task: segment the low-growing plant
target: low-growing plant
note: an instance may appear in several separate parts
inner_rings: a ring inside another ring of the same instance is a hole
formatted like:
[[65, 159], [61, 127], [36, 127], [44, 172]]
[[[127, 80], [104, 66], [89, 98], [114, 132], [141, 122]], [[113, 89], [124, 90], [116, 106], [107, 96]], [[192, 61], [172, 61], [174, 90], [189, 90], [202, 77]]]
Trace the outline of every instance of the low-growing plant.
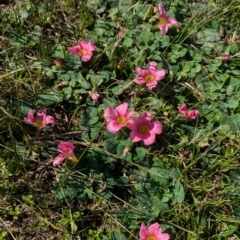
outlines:
[[230, 1], [141, 1], [130, 0], [108, 1], [102, 0], [42, 2], [30, 0], [22, 3], [13, 3], [0, 10], [1, 21], [7, 28], [0, 27], [3, 44], [0, 74], [1, 79], [0, 138], [1, 193], [0, 218], [3, 228], [0, 238], [11, 237], [21, 239], [33, 238], [42, 231], [43, 238], [104, 240], [117, 239], [155, 240], [160, 239], [238, 239], [240, 215], [239, 203], [240, 199], [239, 184], [239, 131], [240, 123], [239, 100], [239, 50], [237, 22], [238, 0]]

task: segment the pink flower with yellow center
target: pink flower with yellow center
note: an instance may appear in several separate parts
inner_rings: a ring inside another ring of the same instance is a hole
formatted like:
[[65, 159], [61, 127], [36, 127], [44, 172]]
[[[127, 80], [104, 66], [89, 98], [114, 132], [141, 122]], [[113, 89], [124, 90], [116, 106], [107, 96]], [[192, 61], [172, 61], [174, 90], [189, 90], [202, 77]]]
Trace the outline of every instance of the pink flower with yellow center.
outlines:
[[163, 36], [166, 35], [167, 32], [169, 27], [174, 26], [172, 25], [177, 25], [178, 23], [175, 19], [170, 17], [166, 12], [164, 7], [162, 3], [160, 3], [159, 5], [158, 3], [159, 16], [158, 14], [159, 22], [159, 27]]
[[71, 47], [69, 47], [67, 48], [70, 53], [78, 55], [82, 60], [82, 61], [86, 62], [90, 60], [92, 56], [93, 53], [92, 52], [96, 50], [96, 47], [91, 41], [87, 42], [83, 41], [79, 41], [78, 45]]
[[151, 113], [149, 112], [147, 112], [132, 120], [130, 120], [127, 126], [131, 131], [130, 136], [130, 140], [131, 138], [132, 142], [136, 142], [143, 141], [144, 144], [146, 145], [150, 145], [154, 143], [155, 142], [156, 134], [161, 134], [163, 130], [163, 126], [161, 122], [157, 121], [152, 122], [151, 119]]
[[169, 234], [165, 233], [162, 233], [162, 230], [159, 223], [155, 223], [151, 225], [148, 227], [146, 227], [144, 223], [142, 223], [140, 228], [140, 232], [139, 234], [140, 236], [139, 240], [169, 240], [170, 238]]
[[139, 67], [136, 68], [136, 72], [138, 73], [138, 78], [137, 76], [134, 80], [135, 83], [139, 84], [143, 84], [145, 83], [148, 88], [151, 89], [152, 89], [157, 86], [158, 81], [164, 79], [166, 73], [164, 69], [156, 69], [157, 63], [153, 61], [149, 63], [147, 68], [146, 70], [142, 69]]
[[194, 109], [193, 110], [189, 110], [188, 111], [187, 106], [184, 102], [182, 105], [178, 107], [179, 112], [182, 117], [190, 119], [194, 119], [192, 120], [196, 119], [199, 113], [199, 111]]
[[122, 103], [114, 109], [115, 108], [107, 108], [104, 113], [104, 117], [107, 122], [107, 127], [108, 131], [114, 133], [118, 132], [121, 128], [127, 126], [128, 122], [130, 121], [130, 117], [132, 117], [135, 113], [135, 111], [127, 111], [128, 107], [128, 103]]
[[57, 148], [59, 153], [61, 153], [54, 159], [53, 164], [54, 168], [55, 167], [61, 164], [65, 159], [69, 159], [73, 161], [75, 164], [77, 161], [77, 159], [73, 151], [74, 150], [74, 146], [72, 142], [67, 141], [63, 141], [59, 143]]
[[53, 116], [47, 115], [47, 111], [46, 109], [42, 109], [37, 112], [35, 117], [34, 114], [34, 110], [30, 109], [32, 110], [29, 110], [27, 117], [24, 118], [24, 122], [25, 122], [34, 126], [38, 128], [38, 129], [42, 129], [44, 128], [49, 124], [55, 125], [55, 120]]

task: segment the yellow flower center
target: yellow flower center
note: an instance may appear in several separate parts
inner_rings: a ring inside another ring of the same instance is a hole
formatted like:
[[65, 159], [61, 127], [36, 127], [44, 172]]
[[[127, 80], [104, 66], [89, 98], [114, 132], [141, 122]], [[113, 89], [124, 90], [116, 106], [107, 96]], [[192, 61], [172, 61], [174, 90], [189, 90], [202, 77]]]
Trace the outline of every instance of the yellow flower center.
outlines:
[[[139, 128], [139, 132], [143, 134], [145, 134], [149, 132], [149, 127], [145, 125], [141, 125]], [[150, 238], [150, 240], [151, 240], [151, 239]]]
[[81, 56], [86, 54], [86, 50], [82, 49], [78, 51], [80, 52], [79, 53]]
[[166, 18], [162, 17], [160, 17], [159, 21], [160, 19], [160, 24], [166, 26], [168, 24], [168, 20]]
[[126, 118], [122, 116], [121, 116], [117, 118], [117, 122], [120, 124], [125, 124], [126, 122]]
[[153, 81], [154, 79], [154, 77], [150, 74], [149, 74], [145, 76], [145, 81], [148, 83]]
[[153, 236], [148, 236], [146, 240], [155, 240], [157, 239]]
[[43, 125], [44, 121], [41, 119], [36, 119], [35, 121], [34, 119], [34, 123], [35, 123], [37, 127], [41, 128]]

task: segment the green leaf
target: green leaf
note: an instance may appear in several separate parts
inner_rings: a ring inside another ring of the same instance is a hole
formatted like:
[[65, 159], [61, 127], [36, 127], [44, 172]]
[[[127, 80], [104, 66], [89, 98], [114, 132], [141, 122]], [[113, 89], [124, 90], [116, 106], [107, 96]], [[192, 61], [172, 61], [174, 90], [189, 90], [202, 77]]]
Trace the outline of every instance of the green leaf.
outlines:
[[138, 37], [137, 39], [139, 43], [144, 42], [142, 43], [148, 44], [149, 42], [149, 41], [154, 39], [154, 36], [152, 32], [147, 31], [143, 31]]
[[60, 79], [64, 81], [69, 81], [70, 79], [70, 75], [68, 73], [64, 73], [60, 75], [59, 78]]
[[227, 237], [233, 234], [238, 228], [238, 226], [236, 225], [228, 225], [227, 224], [226, 229], [223, 230], [221, 234], [220, 232], [220, 236], [223, 237]]
[[158, 109], [162, 107], [163, 105], [163, 100], [158, 98], [152, 97], [150, 97], [149, 100], [150, 100], [148, 104], [151, 108], [152, 109]]
[[157, 216], [160, 212], [162, 212], [167, 211], [169, 208], [168, 204], [163, 202], [162, 202], [158, 199], [159, 202], [157, 203], [159, 204], [153, 205], [152, 210], [154, 214], [155, 212]]
[[216, 42], [220, 41], [221, 37], [218, 30], [214, 29], [204, 29], [204, 30], [199, 32], [196, 34], [197, 42], [199, 43], [212, 42]]
[[103, 103], [107, 108], [110, 107], [115, 107], [117, 103], [116, 99], [109, 97], [107, 97], [103, 99]]
[[91, 89], [91, 87], [90, 83], [84, 80], [80, 82], [80, 86], [85, 89], [87, 90]]
[[104, 141], [103, 144], [104, 148], [109, 152], [113, 152], [116, 148], [117, 146], [116, 142], [112, 139], [108, 139]]
[[117, 231], [113, 231], [112, 234], [112, 238], [110, 239], [115, 240], [127, 240], [127, 238], [121, 233]]
[[127, 47], [127, 48], [131, 47], [133, 43], [133, 39], [131, 37], [125, 36], [123, 43], [123, 46]]
[[228, 100], [227, 104], [229, 108], [234, 109], [238, 107], [239, 105], [239, 100], [235, 100], [234, 97], [232, 97]]
[[73, 234], [74, 233], [77, 231], [77, 226], [75, 222], [73, 221], [70, 222], [71, 226], [71, 230]]
[[117, 86], [115, 87], [114, 87], [111, 89], [114, 95], [118, 95], [122, 94], [123, 90], [123, 87], [121, 86]]
[[58, 92], [54, 90], [48, 89], [45, 93], [41, 93], [37, 95], [37, 100], [38, 104], [40, 104], [44, 106], [51, 105], [55, 103], [59, 103], [63, 101], [63, 99], [62, 95]]
[[99, 119], [99, 117], [97, 116], [93, 117], [92, 116], [88, 122], [89, 125], [93, 125], [97, 123]]
[[69, 223], [69, 219], [67, 218], [63, 218], [59, 220], [58, 223], [63, 226], [67, 225]]
[[107, 191], [103, 191], [102, 193], [101, 191], [101, 195], [100, 193], [101, 197], [102, 197], [107, 200], [108, 198], [109, 200], [112, 196], [111, 192]]
[[170, 37], [166, 35], [162, 37], [160, 33], [159, 35], [158, 31], [157, 33], [160, 37], [161, 36], [160, 42], [161, 41], [160, 47], [163, 48], [164, 48], [170, 45]]
[[103, 77], [100, 75], [95, 75], [93, 71], [92, 71], [87, 75], [87, 79], [90, 79], [90, 81], [93, 87], [94, 86], [100, 86], [103, 82]]
[[22, 115], [26, 115], [29, 111], [33, 107], [31, 102], [26, 100], [27, 99], [21, 99], [21, 100], [15, 97], [14, 96], [11, 100], [11, 104], [16, 108], [20, 108]]
[[174, 191], [174, 198], [172, 202], [174, 203], [178, 202], [176, 203], [182, 203], [184, 200], [185, 195], [183, 186], [182, 185], [179, 181], [177, 181], [175, 182]]
[[136, 150], [137, 156], [134, 156], [134, 160], [136, 161], [140, 161], [144, 159], [146, 155], [146, 149], [145, 149], [141, 147], [136, 147], [135, 152]]
[[230, 116], [229, 123], [230, 129], [233, 133], [237, 133], [240, 129], [240, 114], [234, 114]]

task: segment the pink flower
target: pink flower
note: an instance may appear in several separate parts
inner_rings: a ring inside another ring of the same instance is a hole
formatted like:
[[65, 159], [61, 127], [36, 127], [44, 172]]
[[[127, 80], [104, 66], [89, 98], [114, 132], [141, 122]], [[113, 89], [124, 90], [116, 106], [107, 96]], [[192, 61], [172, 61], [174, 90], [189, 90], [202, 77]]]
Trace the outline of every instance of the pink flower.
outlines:
[[136, 68], [136, 72], [137, 72], [139, 76], [136, 78], [134, 80], [135, 83], [140, 84], [146, 83], [146, 86], [150, 89], [151, 89], [157, 86], [157, 82], [160, 80], [164, 79], [165, 75], [165, 70], [163, 69], [156, 69], [157, 63], [153, 61], [151, 63], [150, 61], [146, 70], [142, 69], [139, 67]]
[[82, 60], [82, 61], [86, 62], [90, 60], [92, 56], [93, 53], [92, 52], [96, 50], [96, 47], [91, 41], [87, 42], [83, 41], [79, 41], [78, 45], [71, 47], [69, 47], [67, 48], [69, 52], [78, 55]]
[[121, 128], [127, 125], [130, 120], [130, 117], [134, 115], [135, 113], [135, 111], [127, 111], [128, 105], [128, 103], [122, 103], [114, 109], [112, 108], [107, 108], [104, 113], [104, 117], [107, 122], [107, 127], [108, 131], [114, 133], [118, 132]]
[[98, 101], [98, 100], [100, 96], [101, 95], [96, 92], [93, 92], [89, 91], [89, 96], [93, 99], [91, 100], [97, 101]]
[[228, 61], [232, 60], [233, 57], [229, 54], [227, 53], [225, 54], [221, 55], [223, 56], [216, 57], [216, 59], [224, 61]]
[[57, 147], [58, 151], [60, 154], [55, 158], [53, 162], [53, 166], [55, 167], [61, 164], [65, 159], [69, 159], [76, 163], [77, 161], [77, 159], [73, 151], [74, 150], [74, 146], [72, 142], [65, 141], [63, 141], [59, 143]]
[[47, 111], [46, 109], [42, 109], [37, 112], [35, 118], [34, 115], [34, 110], [30, 109], [32, 110], [29, 110], [27, 117], [24, 118], [24, 122], [25, 122], [34, 126], [38, 128], [38, 129], [42, 129], [46, 127], [47, 124], [50, 124], [55, 125], [55, 120], [53, 116], [47, 115]]
[[159, 23], [159, 27], [163, 36], [166, 35], [167, 32], [169, 27], [174, 26], [172, 25], [177, 25], [178, 23], [175, 19], [170, 17], [166, 12], [162, 3], [161, 3], [159, 4], [158, 5], [159, 14], [158, 17], [160, 22]]
[[181, 116], [189, 119], [196, 119], [199, 113], [199, 111], [197, 110], [189, 110], [188, 111], [187, 106], [184, 102], [182, 105], [178, 107], [179, 112]]
[[130, 120], [127, 126], [130, 130], [132, 130], [130, 134], [130, 138], [132, 141], [133, 142], [144, 141], [142, 142], [146, 145], [150, 145], [154, 143], [155, 141], [155, 135], [157, 134], [161, 134], [163, 129], [162, 123], [158, 121], [151, 122], [151, 113], [149, 112], [147, 112], [132, 120]]
[[159, 223], [155, 223], [153, 224], [148, 227], [146, 227], [144, 223], [142, 223], [140, 229], [140, 236], [139, 240], [169, 240], [170, 238], [170, 237], [168, 233], [162, 233], [162, 231]]
[[202, 148], [210, 146], [211, 145], [207, 142], [201, 142], [203, 143], [199, 143], [199, 147]]
[[55, 62], [55, 64], [58, 69], [62, 69], [62, 60], [60, 59], [56, 59]]

